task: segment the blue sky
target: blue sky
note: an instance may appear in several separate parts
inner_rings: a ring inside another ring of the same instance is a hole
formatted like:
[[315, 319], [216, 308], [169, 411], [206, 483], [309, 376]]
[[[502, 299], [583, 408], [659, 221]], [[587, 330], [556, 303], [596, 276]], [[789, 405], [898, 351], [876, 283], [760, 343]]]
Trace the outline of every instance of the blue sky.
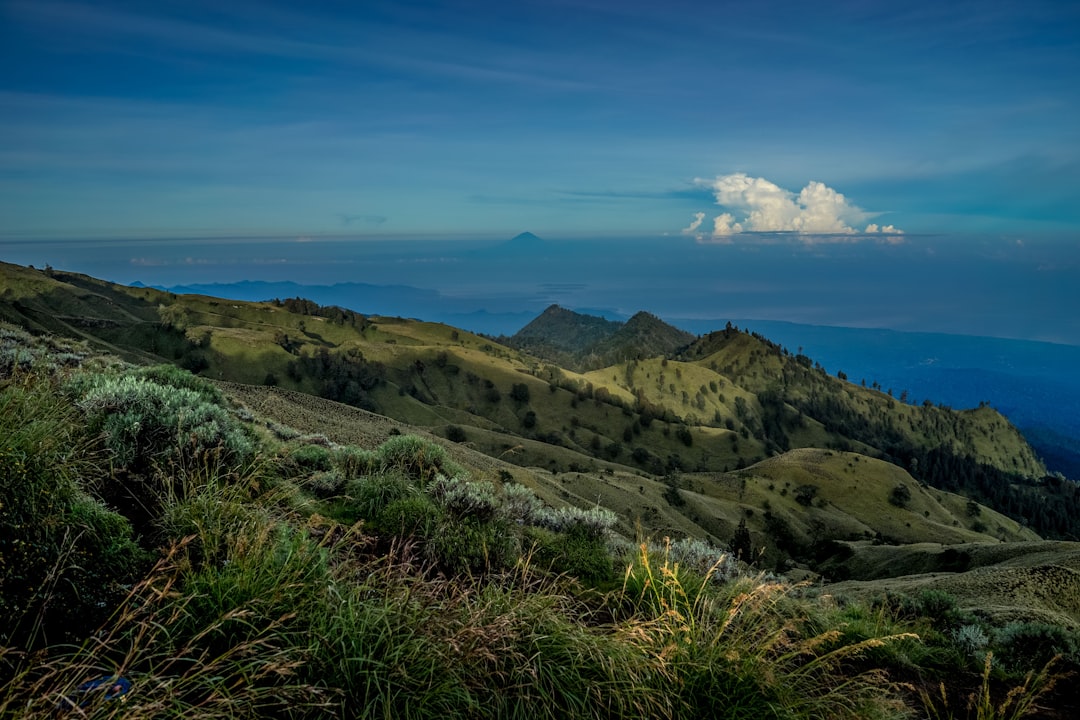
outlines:
[[849, 234], [892, 226], [910, 233], [1077, 234], [1080, 217], [1080, 4], [1065, 2], [617, 2], [548, 0], [544, 2], [324, 3], [2, 0], [0, 4], [0, 239], [206, 236], [221, 235], [374, 236], [456, 234], [507, 236], [528, 229], [545, 236], [686, 234], [723, 243], [734, 230], [836, 229]]

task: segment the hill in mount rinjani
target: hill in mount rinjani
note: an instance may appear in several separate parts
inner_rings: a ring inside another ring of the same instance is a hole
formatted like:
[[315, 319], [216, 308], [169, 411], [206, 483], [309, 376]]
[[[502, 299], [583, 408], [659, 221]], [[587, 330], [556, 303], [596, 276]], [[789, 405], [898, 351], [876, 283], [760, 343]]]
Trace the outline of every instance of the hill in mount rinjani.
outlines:
[[[1046, 545], [1040, 538], [1071, 538], [1080, 530], [1080, 498], [1075, 483], [1050, 476], [1017, 429], [990, 406], [958, 411], [927, 402], [917, 406], [826, 373], [809, 358], [731, 326], [696, 338], [644, 312], [621, 324], [552, 306], [511, 338], [489, 338], [441, 324], [366, 314], [294, 298], [244, 302], [115, 285], [81, 275], [4, 265], [0, 318], [35, 332], [75, 337], [133, 362], [172, 362], [222, 383], [224, 390], [267, 421], [325, 434], [332, 442], [377, 442], [393, 432], [416, 432], [440, 439], [462, 463], [494, 481], [517, 480], [552, 504], [603, 505], [619, 513], [622, 534], [701, 538], [728, 546], [742, 522], [750, 533], [750, 559], [760, 566], [793, 572], [813, 570], [831, 579], [880, 583], [893, 574], [990, 572], [1017, 573], [1024, 557], [1034, 558], [1023, 572], [1037, 574], [1070, 544]], [[1023, 549], [1008, 558], [981, 550], [1003, 543]], [[1077, 619], [1074, 609], [1046, 610]]]

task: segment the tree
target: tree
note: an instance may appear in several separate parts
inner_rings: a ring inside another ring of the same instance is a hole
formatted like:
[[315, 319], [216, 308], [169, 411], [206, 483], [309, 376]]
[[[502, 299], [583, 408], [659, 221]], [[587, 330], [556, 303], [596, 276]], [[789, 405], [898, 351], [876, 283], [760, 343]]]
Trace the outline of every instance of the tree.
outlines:
[[165, 305], [163, 304], [158, 306], [158, 313], [160, 322], [163, 327], [173, 329], [177, 331], [182, 332], [187, 329], [189, 322], [189, 315], [187, 309], [180, 305]]
[[516, 383], [512, 385], [510, 395], [511, 399], [522, 404], [529, 402], [531, 395], [527, 384], [523, 383]]
[[812, 505], [813, 501], [816, 496], [819, 489], [818, 486], [810, 484], [804, 484], [797, 487], [794, 492], [794, 499], [801, 505], [808, 507]]
[[905, 484], [901, 483], [894, 487], [889, 496], [889, 502], [897, 507], [905, 508], [911, 499], [911, 491]]
[[731, 542], [731, 549], [736, 558], [745, 562], [749, 562], [752, 555], [752, 542], [751, 537], [746, 525], [745, 517], [742, 517]]

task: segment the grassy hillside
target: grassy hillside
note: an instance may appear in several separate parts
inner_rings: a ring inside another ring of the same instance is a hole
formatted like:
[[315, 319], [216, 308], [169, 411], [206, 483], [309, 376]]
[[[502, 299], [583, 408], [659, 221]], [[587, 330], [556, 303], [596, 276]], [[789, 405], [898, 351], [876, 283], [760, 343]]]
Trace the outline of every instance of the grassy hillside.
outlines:
[[[788, 463], [787, 450], [810, 447], [855, 452], [894, 463], [920, 481], [1000, 509], [1046, 536], [1066, 537], [1080, 520], [1080, 498], [1074, 485], [1044, 481], [1044, 469], [1017, 431], [989, 407], [959, 412], [931, 405], [911, 406], [883, 392], [827, 376], [802, 355], [793, 355], [764, 339], [729, 328], [687, 344], [679, 355], [634, 358], [581, 374], [486, 338], [437, 323], [369, 316], [296, 299], [252, 303], [118, 286], [74, 274], [3, 265], [4, 289], [0, 313], [28, 328], [82, 339], [102, 349], [137, 362], [169, 361], [213, 379], [315, 395], [392, 418], [504, 462], [539, 469], [556, 477], [573, 474], [586, 478], [576, 483], [560, 478], [561, 494], [594, 502], [609, 488], [642, 498], [637, 511], [657, 513], [655, 500], [686, 476], [734, 472], [766, 460]], [[644, 313], [614, 330], [565, 311], [548, 310], [548, 320], [563, 328], [583, 322], [582, 340], [606, 353], [641, 342], [638, 355], [644, 355], [654, 341], [669, 348], [684, 339]], [[650, 526], [727, 543], [739, 518], [730, 511], [707, 506], [694, 518], [670, 504]], [[886, 516], [869, 524], [883, 538], [905, 537], [906, 521]], [[971, 528], [976, 523], [957, 512], [936, 522]], [[1011, 531], [983, 522], [988, 537], [1012, 537]], [[606, 349], [601, 343], [625, 333], [625, 338]], [[865, 520], [837, 524], [847, 532]]]
[[1025, 542], [989, 545], [982, 543], [947, 544], [923, 543], [906, 546], [857, 546], [840, 567], [854, 579], [829, 586], [829, 592], [874, 598], [887, 593], [912, 595], [929, 590], [945, 592], [956, 599], [959, 608], [1002, 625], [1018, 622], [1042, 623], [1073, 630], [1080, 628], [1080, 544], [1059, 542]]
[[[1067, 717], [1071, 696], [1054, 691], [1058, 672], [1080, 667], [1079, 636], [1069, 624], [1002, 623], [952, 606], [954, 596], [924, 592], [857, 601], [858, 588], [825, 595], [742, 565], [713, 544], [654, 536], [604, 508], [633, 496], [682, 524], [706, 507], [738, 516], [790, 518], [793, 534], [815, 531], [817, 514], [846, 528], [858, 513], [879, 514], [891, 483], [912, 484], [902, 470], [855, 454], [806, 450], [772, 458], [737, 473], [675, 474], [654, 478], [611, 465], [591, 473], [519, 467], [387, 417], [282, 388], [211, 382], [168, 366], [133, 366], [96, 353], [88, 343], [40, 338], [0, 325], [0, 612], [0, 716], [50, 718], [67, 709], [91, 717], [713, 718], [897, 718], [936, 713], [939, 681], [953, 705], [970, 694], [995, 703], [1015, 686], [1014, 701], [1040, 702]], [[965, 537], [983, 537], [945, 522], [952, 498], [913, 490], [901, 517]], [[1000, 583], [985, 601], [1050, 605], [1052, 589], [1030, 597]], [[1025, 554], [983, 544], [987, 562], [1020, 565]], [[1025, 557], [1069, 557], [1073, 546], [1038, 544]], [[855, 481], [868, 499], [845, 498], [844, 488]], [[808, 504], [801, 500], [811, 482], [818, 488]], [[1047, 652], [1063, 656], [1046, 670]]]

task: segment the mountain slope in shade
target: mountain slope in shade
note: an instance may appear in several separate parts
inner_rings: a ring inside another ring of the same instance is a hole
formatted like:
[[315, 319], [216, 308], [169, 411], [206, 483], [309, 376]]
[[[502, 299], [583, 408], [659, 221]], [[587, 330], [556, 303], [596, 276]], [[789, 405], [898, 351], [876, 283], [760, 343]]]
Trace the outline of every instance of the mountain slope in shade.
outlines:
[[584, 356], [583, 364], [587, 368], [597, 368], [612, 365], [630, 360], [669, 355], [694, 341], [695, 336], [666, 323], [654, 315], [643, 311], [636, 314], [618, 328], [614, 334], [602, 339], [581, 351]]
[[694, 341], [694, 336], [670, 325], [648, 312], [639, 312], [624, 323], [575, 312], [553, 304], [539, 316], [506, 341], [511, 346], [552, 362], [556, 362], [577, 370], [587, 370], [636, 359], [667, 355]]
[[537, 356], [547, 359], [552, 358], [552, 353], [576, 355], [615, 335], [623, 324], [595, 316], [581, 314], [553, 304], [510, 338], [510, 344]]

